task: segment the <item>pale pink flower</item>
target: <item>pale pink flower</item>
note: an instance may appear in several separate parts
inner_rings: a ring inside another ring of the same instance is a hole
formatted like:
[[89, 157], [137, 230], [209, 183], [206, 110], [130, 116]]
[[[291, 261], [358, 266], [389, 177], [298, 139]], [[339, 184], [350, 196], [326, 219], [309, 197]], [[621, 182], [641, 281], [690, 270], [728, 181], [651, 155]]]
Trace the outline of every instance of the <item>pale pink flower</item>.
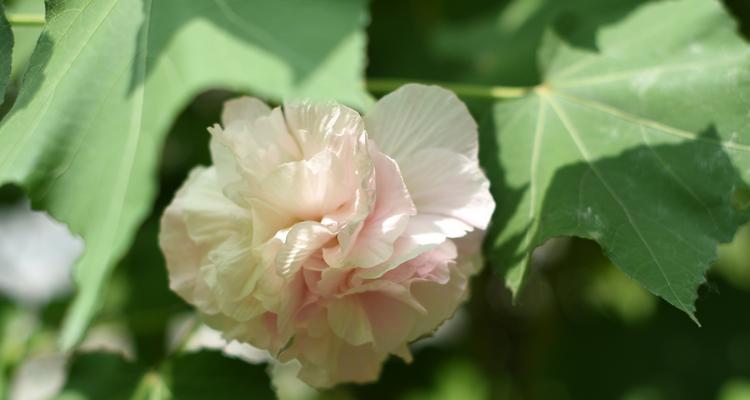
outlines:
[[467, 295], [467, 279], [480, 268], [479, 246], [494, 208], [488, 181], [477, 163], [477, 127], [464, 104], [449, 91], [436, 87], [411, 84], [383, 97], [363, 118], [355, 111], [337, 104], [290, 103], [274, 110], [255, 98], [242, 98], [226, 102], [221, 125], [210, 128], [213, 166], [195, 168], [163, 216], [160, 243], [167, 260], [171, 288], [199, 310], [207, 324], [223, 332], [225, 337], [265, 349], [282, 361], [297, 359], [301, 364], [300, 379], [321, 388], [341, 382], [367, 382], [378, 378], [382, 362], [392, 353], [409, 360], [408, 343], [429, 334], [453, 314]]

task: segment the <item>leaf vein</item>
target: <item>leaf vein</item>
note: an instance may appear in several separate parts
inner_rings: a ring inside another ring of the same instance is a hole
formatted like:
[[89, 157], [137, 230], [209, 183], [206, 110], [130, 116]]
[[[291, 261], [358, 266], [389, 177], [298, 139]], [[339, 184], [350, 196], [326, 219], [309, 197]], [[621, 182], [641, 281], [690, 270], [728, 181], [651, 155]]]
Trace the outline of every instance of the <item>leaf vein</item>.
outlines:
[[644, 236], [627, 207], [594, 164], [590, 155], [575, 127], [572, 124], [568, 116], [552, 96], [543, 94], [549, 101], [554, 111], [562, 123], [580, 153], [592, 171], [622, 210], [628, 222], [648, 252], [651, 258], [654, 262], [663, 278], [668, 288], [682, 309], [690, 315], [694, 320], [695, 318], [689, 311], [691, 308], [687, 306], [677, 294], [662, 265], [658, 258]]

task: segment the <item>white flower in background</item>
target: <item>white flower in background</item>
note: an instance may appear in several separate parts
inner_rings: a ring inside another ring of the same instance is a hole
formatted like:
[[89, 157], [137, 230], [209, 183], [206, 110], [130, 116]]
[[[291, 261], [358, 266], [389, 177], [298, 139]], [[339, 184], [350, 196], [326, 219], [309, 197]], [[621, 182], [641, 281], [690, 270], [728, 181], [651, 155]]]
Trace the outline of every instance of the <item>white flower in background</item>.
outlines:
[[55, 298], [70, 292], [72, 288], [72, 266], [83, 250], [83, 241], [69, 232], [66, 226], [54, 220], [45, 212], [32, 211], [28, 202], [20, 202], [14, 205], [0, 209], [0, 292], [20, 303], [32, 306], [40, 306]]
[[480, 268], [479, 247], [494, 208], [488, 181], [478, 165], [476, 125], [462, 101], [442, 88], [408, 84], [380, 100], [363, 119], [357, 112], [337, 104], [289, 103], [273, 110], [257, 99], [241, 98], [226, 103], [222, 123], [210, 129], [213, 166], [195, 168], [163, 216], [160, 243], [166, 256], [171, 288], [198, 309], [207, 323], [226, 337], [267, 350], [281, 361], [299, 360], [301, 380], [319, 388], [342, 382], [364, 382], [377, 379], [383, 360], [393, 353], [409, 361], [408, 343], [433, 332], [443, 321], [450, 318], [467, 295], [467, 279]]

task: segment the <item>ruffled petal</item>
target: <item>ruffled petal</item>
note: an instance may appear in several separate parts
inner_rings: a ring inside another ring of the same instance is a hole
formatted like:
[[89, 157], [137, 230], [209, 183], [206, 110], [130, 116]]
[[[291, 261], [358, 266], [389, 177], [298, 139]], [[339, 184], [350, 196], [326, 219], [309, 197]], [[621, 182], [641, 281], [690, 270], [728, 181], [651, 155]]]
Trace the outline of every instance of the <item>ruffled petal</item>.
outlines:
[[193, 170], [185, 183], [177, 193], [174, 200], [167, 208], [162, 218], [159, 241], [166, 258], [170, 279], [170, 287], [187, 301], [207, 309], [215, 309], [216, 303], [209, 294], [209, 287], [201, 276], [201, 268], [207, 261], [208, 255], [213, 248], [235, 237], [240, 237], [250, 225], [247, 212], [221, 195], [214, 168], [199, 168]]
[[309, 385], [320, 388], [327, 388], [343, 382], [363, 383], [375, 380], [379, 376], [383, 362], [388, 354], [376, 350], [373, 344], [351, 345], [333, 333], [328, 326], [323, 312], [314, 324], [314, 329], [301, 332], [296, 336], [289, 347], [282, 351], [279, 357], [282, 362], [297, 359], [302, 366], [297, 376]]
[[221, 117], [222, 123], [225, 127], [236, 121], [245, 123], [254, 121], [259, 118], [267, 115], [271, 113], [271, 108], [264, 102], [256, 98], [244, 96], [234, 99], [225, 102]]
[[416, 208], [411, 199], [396, 162], [374, 148], [371, 152], [375, 169], [376, 187], [374, 208], [365, 220], [356, 238], [356, 242], [346, 250], [344, 246], [334, 248], [329, 251], [324, 251], [324, 256], [329, 265], [336, 267], [344, 266], [362, 268], [369, 268], [386, 261], [393, 253], [394, 242], [405, 230], [409, 221], [409, 217], [416, 214]]
[[278, 273], [282, 276], [290, 276], [296, 273], [300, 267], [311, 255], [317, 251], [325, 244], [334, 237], [334, 233], [326, 226], [316, 222], [306, 221], [294, 225], [285, 235], [281, 234], [283, 244], [278, 250], [276, 257], [276, 268]]
[[[250, 120], [238, 119], [225, 120], [224, 127], [216, 125], [208, 129], [212, 136], [210, 144], [212, 159], [217, 169], [220, 183], [226, 194], [238, 204], [242, 204], [257, 191], [258, 183], [280, 165], [284, 163], [301, 159], [301, 151], [287, 129], [285, 120], [280, 108], [277, 108]], [[227, 108], [224, 113], [236, 114], [241, 112]]]
[[327, 307], [328, 322], [334, 334], [351, 345], [357, 346], [367, 343], [373, 342], [372, 329], [368, 316], [360, 301], [358, 296], [347, 296], [347, 297], [332, 301]]
[[394, 353], [398, 351], [403, 344], [407, 343], [410, 334], [413, 329], [413, 323], [420, 313], [412, 307], [407, 305], [400, 301], [389, 296], [376, 292], [370, 292], [359, 295], [360, 302], [367, 315], [368, 320], [372, 330], [373, 342], [378, 350], [385, 353]]
[[283, 164], [268, 176], [260, 185], [257, 196], [266, 202], [275, 206], [300, 220], [320, 221], [323, 217], [345, 207], [354, 200], [356, 191], [360, 183], [359, 171], [355, 169], [351, 163], [345, 161], [338, 155], [329, 150], [324, 150], [310, 159]]
[[382, 276], [389, 271], [410, 260], [434, 248], [442, 243], [446, 240], [446, 235], [441, 229], [437, 229], [432, 218], [418, 214], [410, 218], [408, 222], [407, 227], [403, 234], [395, 241], [393, 251], [390, 258], [384, 262], [376, 266], [358, 271], [357, 275], [363, 279], [376, 279]]
[[422, 149], [431, 148], [442, 148], [462, 154], [472, 160], [477, 160], [478, 138], [476, 124], [465, 105], [451, 92], [440, 87], [415, 84], [407, 84], [380, 99], [365, 116], [365, 124], [370, 137], [376, 142], [382, 151], [392, 157], [401, 165], [413, 154]]
[[410, 289], [413, 297], [426, 309], [425, 313], [421, 314], [415, 319], [412, 331], [409, 337], [409, 341], [418, 339], [433, 332], [445, 321], [453, 317], [458, 308], [468, 297], [468, 280], [470, 276], [462, 266], [457, 266], [451, 256], [455, 257], [455, 246], [449, 240], [446, 244], [447, 248], [439, 250], [444, 256], [443, 262], [447, 264], [450, 276], [447, 281], [435, 279], [417, 279], [412, 282]]
[[366, 137], [364, 123], [360, 115], [355, 111], [347, 107], [333, 103], [314, 104], [307, 102], [286, 102], [284, 106], [284, 113], [289, 131], [301, 149], [303, 158], [308, 159], [326, 149], [342, 155], [353, 155], [358, 141], [365, 141]]
[[463, 155], [443, 149], [425, 149], [415, 153], [401, 165], [403, 176], [413, 200], [421, 216], [430, 216], [433, 223], [449, 237], [461, 237], [473, 228], [486, 229], [496, 205], [489, 191], [489, 182], [477, 163]]

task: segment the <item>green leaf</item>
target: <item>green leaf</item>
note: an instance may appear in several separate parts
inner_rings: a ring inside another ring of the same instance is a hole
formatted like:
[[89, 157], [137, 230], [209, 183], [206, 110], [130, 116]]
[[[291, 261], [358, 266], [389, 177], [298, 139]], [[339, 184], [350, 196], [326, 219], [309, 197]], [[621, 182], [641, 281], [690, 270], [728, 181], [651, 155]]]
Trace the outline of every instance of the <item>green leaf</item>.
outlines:
[[216, 351], [203, 351], [195, 353], [187, 353], [178, 355], [169, 361], [162, 369], [162, 373], [171, 393], [173, 398], [183, 400], [198, 399], [229, 399], [250, 398], [259, 400], [276, 398], [265, 370], [265, 365], [253, 365], [241, 360], [227, 357]]
[[545, 82], [523, 99], [496, 104], [492, 121], [496, 133], [495, 154], [485, 159], [505, 174], [492, 177], [499, 208], [495, 221], [494, 262], [505, 273], [507, 285], [516, 293], [525, 281], [533, 249], [555, 236], [577, 236], [596, 240], [610, 259], [623, 271], [647, 289], [693, 317], [697, 289], [705, 280], [705, 272], [716, 256], [717, 243], [730, 241], [739, 224], [748, 219], [746, 213], [733, 207], [733, 196], [750, 176], [750, 132], [747, 113], [750, 108], [750, 48], [737, 36], [733, 22], [717, 1], [685, 0], [646, 5], [621, 21], [599, 30], [596, 39], [597, 51], [575, 47], [555, 35], [548, 36], [540, 58]]
[[216, 351], [202, 351], [200, 352], [175, 355], [168, 359], [156, 370], [125, 360], [118, 354], [101, 352], [80, 354], [75, 356], [70, 367], [67, 380], [62, 390], [54, 399], [58, 400], [119, 399], [177, 399], [181, 400], [200, 399], [237, 399], [242, 398], [261, 399], [276, 399], [263, 366], [250, 364], [240, 360], [226, 357]]
[[140, 382], [148, 372], [147, 368], [127, 361], [118, 354], [101, 352], [103, 353], [86, 353], [75, 355], [68, 369], [68, 376], [64, 387], [54, 399], [63, 400], [108, 399], [119, 400], [134, 399]]
[[10, 78], [11, 68], [11, 61], [13, 42], [13, 36], [10, 25], [6, 19], [2, 3], [0, 3], [0, 105], [3, 103], [6, 87]]
[[45, 209], [85, 239], [86, 250], [76, 267], [75, 277], [80, 289], [65, 321], [61, 342], [68, 349], [80, 340], [96, 309], [112, 268], [129, 246], [135, 229], [147, 214], [155, 194], [154, 175], [165, 134], [175, 116], [197, 93], [216, 87], [246, 92], [275, 100], [290, 96], [334, 99], [360, 108], [367, 99], [363, 86], [365, 1], [241, 0], [216, 0], [209, 2], [187, 2], [179, 0], [58, 0], [47, 2], [47, 23], [31, 60], [16, 104], [0, 127], [0, 183], [18, 182], [27, 190], [36, 209]]

